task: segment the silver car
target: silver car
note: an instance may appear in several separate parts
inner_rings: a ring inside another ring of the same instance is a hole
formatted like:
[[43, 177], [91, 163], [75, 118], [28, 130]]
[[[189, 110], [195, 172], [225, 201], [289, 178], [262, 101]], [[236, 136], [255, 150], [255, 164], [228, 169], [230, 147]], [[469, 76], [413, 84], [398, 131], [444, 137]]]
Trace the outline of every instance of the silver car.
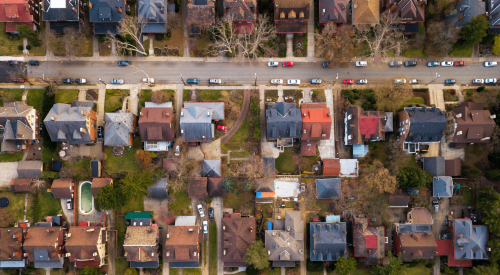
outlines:
[[197, 207], [198, 211], [200, 215], [200, 217], [204, 217], [205, 216], [203, 210], [203, 208], [201, 204], [198, 204]]
[[367, 84], [367, 79], [361, 79], [357, 81], [357, 84]]
[[300, 85], [301, 81], [298, 79], [289, 79], [287, 82], [288, 85]]
[[268, 66], [271, 67], [278, 67], [279, 66], [279, 62], [274, 61], [270, 61], [269, 63], [268, 61]]
[[483, 84], [484, 83], [484, 79], [473, 79], [472, 82], [474, 84]]
[[358, 61], [354, 64], [356, 64], [356, 66], [360, 67], [367, 66], [367, 61]]
[[406, 79], [394, 79], [394, 83], [399, 84], [405, 84], [406, 83]]
[[282, 84], [283, 84], [283, 80], [281, 79], [271, 79], [271, 84], [279, 84], [277, 85]]
[[453, 62], [451, 61], [443, 61], [442, 63], [441, 61], [441, 66], [446, 67], [453, 66]]
[[487, 67], [492, 67], [497, 66], [497, 62], [484, 62], [484, 66]]
[[221, 79], [209, 79], [209, 84], [221, 84]]
[[124, 84], [124, 80], [122, 79], [112, 79], [111, 82], [111, 84]]
[[495, 84], [497, 83], [497, 79], [495, 78], [487, 78], [489, 79], [485, 79], [485, 84]]

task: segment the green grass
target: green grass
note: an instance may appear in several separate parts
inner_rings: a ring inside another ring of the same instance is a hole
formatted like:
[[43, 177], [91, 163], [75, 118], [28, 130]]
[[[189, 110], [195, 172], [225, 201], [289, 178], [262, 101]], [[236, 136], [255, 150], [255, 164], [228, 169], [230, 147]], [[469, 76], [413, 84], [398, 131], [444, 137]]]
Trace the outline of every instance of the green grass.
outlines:
[[424, 22], [419, 22], [419, 33], [417, 34], [421, 35], [425, 35], [425, 33], [426, 31]]
[[222, 90], [197, 90], [197, 96], [198, 100], [203, 101], [217, 101], [221, 99], [223, 97], [221, 93]]
[[451, 52], [450, 53], [450, 57], [471, 57], [473, 52], [473, 45], [469, 45], [460, 41], [456, 43], [455, 43]]
[[424, 98], [420, 97], [411, 97], [411, 98], [405, 101], [405, 103], [416, 103], [425, 104], [425, 102]]
[[424, 47], [422, 46], [421, 48], [417, 49], [409, 49], [405, 50], [403, 56], [413, 58], [423, 58], [427, 57], [424, 52]]
[[463, 204], [464, 206], [468, 206], [473, 205], [474, 202], [473, 197], [473, 192], [471, 188], [469, 187], [462, 187], [462, 195], [461, 195], [463, 200]]
[[8, 102], [21, 101], [22, 99], [22, 95], [24, 91], [24, 89], [0, 89], [0, 107], [3, 107], [4, 102]]
[[129, 267], [129, 264], [126, 258], [115, 258], [115, 273], [118, 274], [125, 274], [126, 269]]
[[280, 153], [279, 157], [275, 159], [275, 166], [276, 170], [280, 173], [292, 173], [296, 172], [297, 168], [297, 167], [293, 161], [293, 155], [295, 154], [294, 149], [295, 148], [290, 147], [286, 147], [284, 151]]
[[138, 149], [134, 147], [130, 148], [130, 150], [126, 149], [124, 154], [117, 156], [113, 155], [113, 148], [108, 146], [105, 147], [106, 161], [106, 172], [109, 173], [135, 172], [139, 172], [141, 168], [139, 163], [136, 160], [136, 152]]
[[[0, 226], [3, 227], [14, 226], [14, 223], [19, 220], [23, 220], [24, 216], [23, 211], [25, 203], [25, 193], [13, 193], [10, 191], [0, 191], [0, 197], [7, 197], [9, 200], [9, 206], [5, 208], [0, 208]], [[28, 204], [29, 207], [29, 201]]]
[[203, 264], [206, 265], [207, 253], [206, 255], [207, 251], [207, 240], [205, 240], [203, 246], [203, 255], [202, 253], [203, 260]]
[[41, 110], [42, 108], [43, 103], [43, 99], [45, 91], [44, 89], [30, 89], [27, 96], [27, 105], [32, 106], [37, 110]]
[[[272, 213], [267, 213], [266, 209], [267, 210], [269, 208], [273, 209], [273, 205], [271, 204], [265, 204], [263, 207], [263, 221], [265, 221], [269, 218], [272, 218]], [[268, 224], [264, 225], [267, 230], [267, 225]]]
[[184, 268], [183, 271], [183, 275], [185, 274], [186, 275], [199, 275], [203, 274], [201, 272], [201, 268]]
[[144, 197], [141, 196], [141, 197], [134, 198], [136, 197], [127, 197], [127, 199], [123, 207], [120, 209], [122, 214], [124, 215], [129, 212], [140, 211], [144, 211]]
[[39, 203], [40, 209], [39, 218], [43, 219], [48, 216], [56, 216], [57, 214], [61, 214], [63, 213], [61, 205], [61, 200], [59, 199], [51, 198], [49, 193], [41, 191], [38, 196]]
[[169, 210], [172, 210], [175, 214], [176, 215], [181, 215], [189, 213], [191, 213], [189, 206], [191, 206], [191, 200], [188, 195], [188, 191], [183, 191], [181, 192], [174, 193], [170, 194], [175, 198], [173, 203], [170, 203], [169, 208]]
[[129, 94], [129, 90], [109, 89], [107, 91], [106, 89], [105, 102], [105, 112], [115, 112], [116, 109], [122, 107], [122, 102], [121, 98], [123, 94], [127, 95]]
[[312, 92], [313, 92], [312, 97], [311, 96], [313, 102], [326, 102], [326, 98], [325, 93], [323, 89], [313, 89]]
[[242, 151], [244, 152], [231, 152], [230, 154], [230, 158], [246, 158], [252, 156], [252, 152], [246, 151]]
[[191, 98], [190, 94], [190, 90], [183, 90], [183, 102], [189, 102]]
[[79, 90], [77, 89], [60, 89], [62, 90], [57, 90], [55, 96], [55, 103], [70, 103], [70, 104], [77, 99], [79, 92]]
[[312, 170], [312, 166], [313, 164], [317, 164], [319, 156], [313, 156], [309, 157], [304, 157], [302, 158], [307, 160], [307, 163], [302, 167], [301, 168], [302, 171], [307, 171], [311, 172]]
[[178, 275], [179, 273], [179, 269], [177, 268], [171, 268], [170, 266], [169, 270], [169, 274], [172, 275]]
[[75, 174], [74, 179], [78, 180], [82, 180], [89, 179], [91, 175], [90, 165], [91, 159], [89, 158], [81, 158], [83, 159], [67, 161], [63, 161], [63, 166]]
[[209, 248], [210, 252], [209, 259], [209, 275], [217, 275], [217, 229], [216, 224], [214, 221], [210, 221], [212, 222], [209, 222]]
[[22, 51], [18, 50], [18, 46], [22, 46], [23, 45], [23, 41], [18, 35], [10, 36], [15, 38], [11, 41], [8, 37], [9, 36], [5, 31], [5, 22], [1, 22], [0, 25], [0, 41], [2, 41], [2, 45], [0, 45], [0, 51], [3, 55], [7, 56], [8, 55], [22, 55]]
[[249, 121], [248, 117], [246, 117], [241, 125], [234, 135], [231, 138], [228, 142], [231, 143], [243, 143], [249, 136], [250, 129], [249, 126]]
[[[145, 106], [145, 102], [151, 102], [152, 90], [142, 90], [142, 93], [139, 100], [139, 110]], [[147, 41], [149, 41], [148, 39]]]
[[0, 162], [17, 162], [22, 160], [24, 153], [16, 153], [10, 154], [6, 153], [8, 154], [0, 154]]
[[425, 265], [419, 264], [417, 266], [413, 267], [409, 267], [405, 268], [406, 274], [407, 275], [430, 275], [431, 273], [431, 269], [424, 266]]

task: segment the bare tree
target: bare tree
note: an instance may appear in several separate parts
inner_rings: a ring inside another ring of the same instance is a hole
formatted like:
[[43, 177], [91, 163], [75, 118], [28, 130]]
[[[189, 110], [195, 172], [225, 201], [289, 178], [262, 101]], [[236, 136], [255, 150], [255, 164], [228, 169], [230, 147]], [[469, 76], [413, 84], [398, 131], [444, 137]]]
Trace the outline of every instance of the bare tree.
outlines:
[[154, 90], [152, 94], [152, 98], [151, 100], [156, 103], [163, 103], [168, 101], [168, 97], [166, 93], [165, 93], [161, 90]]
[[241, 49], [241, 56], [248, 58], [254, 58], [258, 57], [259, 49], [265, 52], [269, 51], [264, 43], [275, 35], [274, 30], [274, 26], [270, 22], [268, 15], [259, 15], [257, 19], [253, 29], [249, 28], [239, 35], [239, 49]]
[[183, 27], [183, 24], [182, 17], [179, 13], [169, 12], [167, 15], [167, 31], [172, 31]]
[[432, 55], [439, 56], [446, 54], [452, 49], [453, 45], [458, 41], [460, 34], [460, 29], [456, 28], [452, 23], [447, 23], [441, 20], [438, 20], [429, 22], [426, 31], [426, 41], [424, 50], [426, 54], [432, 56]]
[[188, 6], [187, 17], [186, 23], [190, 28], [192, 27], [196, 27], [200, 29], [202, 31], [208, 30], [215, 21], [215, 18], [213, 12], [212, 14], [213, 7], [193, 6]]
[[388, 79], [382, 84], [378, 85], [374, 88], [374, 92], [377, 97], [377, 109], [385, 111], [394, 111], [400, 106], [408, 99], [412, 97], [413, 91], [408, 78], [400, 75], [393, 78], [400, 79], [404, 79], [406, 83], [395, 83], [394, 79]]
[[259, 156], [254, 156], [248, 161], [236, 163], [232, 163], [229, 167], [228, 172], [229, 175], [235, 178], [244, 177], [249, 180], [253, 180], [258, 178], [262, 178], [264, 175], [264, 170], [263, 161]]
[[214, 37], [213, 41], [207, 51], [208, 54], [215, 56], [222, 54], [229, 56], [235, 56], [236, 54], [239, 43], [238, 35], [236, 29], [233, 24], [232, 16], [228, 16], [218, 21], [213, 25], [211, 26], [210, 31]]
[[[140, 19], [136, 17], [127, 16], [119, 22], [119, 33], [121, 37], [117, 38], [114, 34], [108, 33], [106, 36], [106, 42], [112, 43], [116, 43], [118, 51], [129, 51], [139, 53], [145, 55], [147, 54], [141, 39], [144, 25], [144, 19], [142, 18]], [[128, 38], [131, 38], [131, 42]]]
[[65, 46], [66, 51], [66, 55], [76, 56], [77, 55], [86, 47], [87, 40], [86, 40], [84, 32], [81, 32], [75, 28], [67, 27], [63, 29], [64, 34], [61, 39], [62, 39], [62, 42]]
[[373, 164], [365, 166], [362, 172], [361, 177], [361, 181], [371, 192], [379, 194], [388, 193], [393, 193], [396, 189], [397, 181], [395, 176], [390, 173], [379, 160], [374, 160]]
[[316, 41], [317, 53], [328, 61], [339, 62], [341, 67], [345, 67], [351, 60], [353, 56], [354, 44], [353, 38], [355, 34], [352, 26], [345, 24], [339, 27], [333, 22], [328, 22], [320, 33], [316, 34]]
[[365, 43], [368, 47], [371, 57], [384, 57], [393, 56], [395, 51], [400, 47], [404, 46], [405, 41], [397, 38], [402, 37], [402, 29], [396, 24], [399, 20], [395, 14], [394, 16], [390, 15], [386, 12], [385, 12], [380, 15], [380, 20], [378, 24], [374, 27], [373, 32], [363, 32], [359, 33], [357, 39], [358, 43]]

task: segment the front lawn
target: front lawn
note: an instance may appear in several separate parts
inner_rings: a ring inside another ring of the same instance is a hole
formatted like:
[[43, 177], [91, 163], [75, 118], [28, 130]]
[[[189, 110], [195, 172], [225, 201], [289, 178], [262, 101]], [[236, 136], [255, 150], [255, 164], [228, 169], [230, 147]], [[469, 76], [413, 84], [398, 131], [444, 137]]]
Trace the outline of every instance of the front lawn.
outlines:
[[0, 162], [17, 162], [21, 161], [24, 155], [24, 153], [13, 153], [11, 154], [7, 153], [5, 154], [0, 154]]
[[115, 270], [116, 274], [125, 274], [125, 272], [129, 267], [129, 262], [125, 259], [127, 258], [115, 258]]
[[403, 56], [413, 58], [423, 58], [427, 57], [424, 52], [424, 47], [422, 46], [421, 48], [417, 49], [409, 49], [405, 50]]
[[450, 57], [471, 57], [473, 52], [473, 45], [470, 45], [462, 41], [458, 41], [458, 42], [454, 44], [452, 51], [450, 53]]
[[228, 142], [231, 143], [243, 143], [249, 136], [250, 129], [249, 126], [249, 120], [247, 116], [239, 128], [234, 134]]
[[0, 100], [1, 107], [3, 107], [3, 105], [4, 102], [8, 102], [21, 101], [22, 99], [22, 95], [24, 91], [24, 89], [0, 89], [1, 102]]
[[[27, 96], [27, 105], [29, 106], [33, 106], [33, 108], [37, 110], [41, 110], [42, 108], [43, 103], [43, 99], [45, 92], [45, 90], [43, 89], [29, 89]], [[45, 118], [41, 118], [42, 121]]]
[[181, 191], [183, 192], [172, 193], [170, 196], [174, 198], [173, 202], [171, 202], [169, 206], [169, 210], [173, 211], [175, 215], [179, 216], [180, 215], [189, 215], [193, 212], [190, 208], [191, 204], [191, 200], [188, 195], [188, 191]]
[[136, 159], [136, 151], [139, 149], [134, 147], [125, 149], [124, 154], [117, 156], [113, 155], [113, 148], [106, 145], [105, 150], [106, 158], [105, 167], [106, 173], [136, 172], [139, 172], [141, 168], [139, 164]]
[[210, 252], [209, 259], [209, 275], [217, 275], [217, 229], [216, 224], [214, 221], [210, 221], [212, 222], [209, 222], [209, 248]]
[[139, 101], [139, 111], [145, 106], [145, 102], [151, 102], [152, 90], [142, 90]]
[[222, 98], [223, 97], [221, 91], [223, 90], [197, 90], [197, 97], [199, 101], [211, 101], [213, 102], [221, 100]]
[[311, 97], [311, 100], [314, 102], [326, 102], [326, 98], [325, 93], [323, 89], [313, 89], [312, 91], [313, 93]]
[[184, 268], [183, 271], [183, 275], [199, 275], [203, 274], [201, 272], [201, 268]]
[[129, 90], [112, 89], [108, 89], [106, 90], [105, 101], [105, 112], [115, 112], [116, 109], [121, 109], [122, 107], [122, 95], [127, 95], [129, 94]]
[[275, 166], [276, 170], [280, 173], [294, 173], [297, 171], [297, 167], [293, 160], [294, 155], [296, 150], [292, 147], [286, 147], [283, 152], [280, 153], [279, 157], [275, 159]]
[[66, 103], [70, 104], [78, 98], [79, 90], [77, 89], [60, 89], [62, 90], [57, 90], [55, 96], [55, 103]]
[[23, 44], [22, 38], [18, 35], [12, 35], [5, 32], [5, 22], [1, 22], [0, 25], [0, 37], [0, 41], [2, 41], [1, 45], [0, 46], [0, 51], [4, 56], [8, 56], [23, 55], [22, 50], [18, 50], [18, 46], [22, 46]]

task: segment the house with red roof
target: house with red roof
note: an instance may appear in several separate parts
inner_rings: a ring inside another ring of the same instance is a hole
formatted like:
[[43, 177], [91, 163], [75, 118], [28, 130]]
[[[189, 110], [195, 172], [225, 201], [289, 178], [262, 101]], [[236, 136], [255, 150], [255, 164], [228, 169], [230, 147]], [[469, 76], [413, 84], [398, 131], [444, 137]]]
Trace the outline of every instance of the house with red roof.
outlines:
[[365, 258], [365, 264], [380, 264], [382, 259], [385, 257], [385, 226], [369, 226], [369, 217], [354, 217], [353, 222], [353, 243], [354, 257], [359, 258]]
[[88, 224], [80, 223], [79, 226], [72, 226], [66, 236], [66, 252], [65, 256], [68, 257], [70, 262], [75, 265], [76, 268], [84, 268], [88, 266], [97, 268], [101, 268], [106, 262], [105, 260], [106, 256], [106, 245], [107, 239], [106, 228], [104, 226], [91, 226]]
[[316, 156], [316, 142], [320, 140], [326, 140], [330, 139], [330, 136], [332, 124], [332, 118], [330, 112], [330, 110], [325, 103], [306, 103], [301, 105], [302, 121], [301, 146], [301, 156]]
[[18, 25], [25, 25], [29, 26], [32, 30], [36, 31], [40, 23], [39, 8], [39, 2], [34, 0], [4, 0], [0, 2], [0, 22], [5, 22], [6, 27], [5, 32], [17, 34], [18, 33], [17, 28]]
[[257, 0], [223, 0], [224, 12], [224, 18], [232, 19], [233, 23], [233, 27], [237, 30], [238, 33], [251, 33], [254, 31], [254, 27], [257, 17]]
[[326, 176], [339, 176], [340, 174], [341, 167], [340, 164], [340, 159], [323, 159], [323, 175]]

